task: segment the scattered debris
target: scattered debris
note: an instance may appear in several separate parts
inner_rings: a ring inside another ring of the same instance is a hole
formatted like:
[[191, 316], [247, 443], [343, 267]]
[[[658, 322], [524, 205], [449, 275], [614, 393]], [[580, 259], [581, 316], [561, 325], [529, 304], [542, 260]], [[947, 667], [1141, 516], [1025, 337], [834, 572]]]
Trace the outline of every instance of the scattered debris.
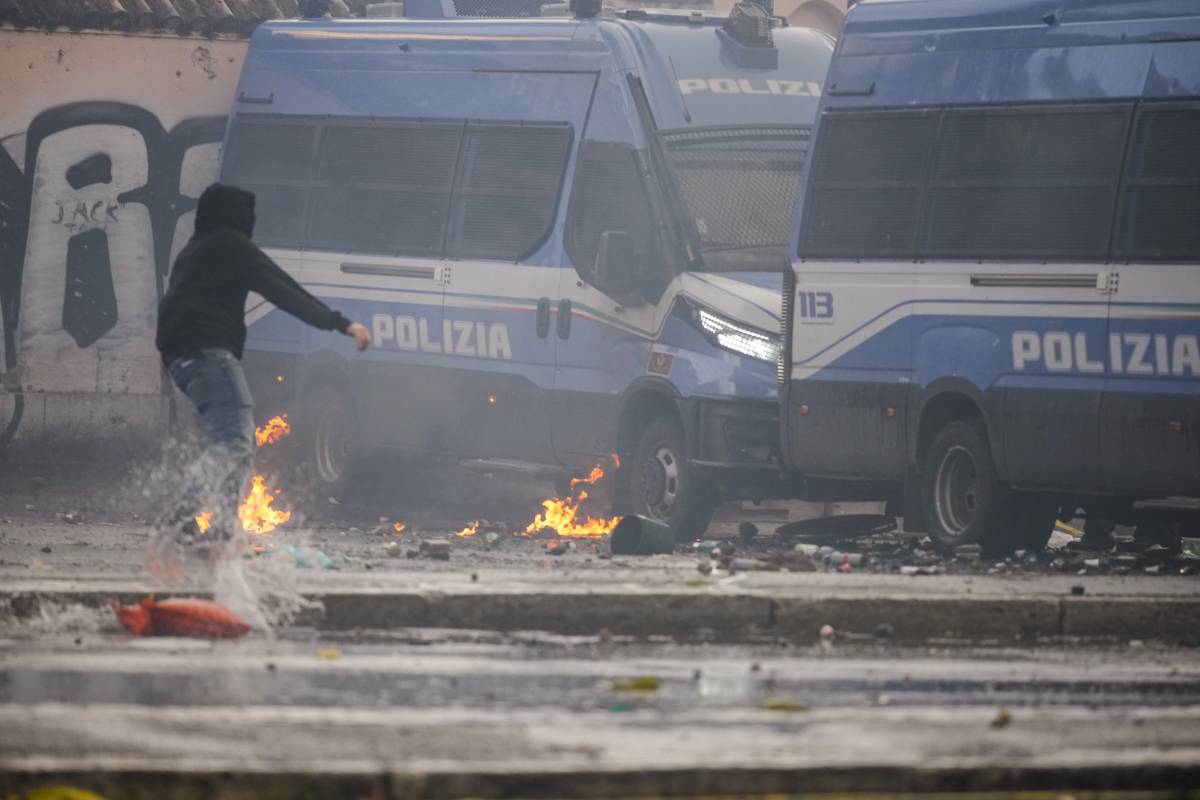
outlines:
[[708, 575], [712, 573], [713, 569], [712, 561], [708, 560], [703, 560], [697, 563], [697, 568], [700, 573], [704, 575]]
[[450, 560], [451, 542], [446, 539], [428, 539], [420, 542], [418, 554], [422, 557], [438, 560], [446, 561]]
[[61, 519], [68, 524], [77, 525], [81, 525], [86, 523], [86, 519], [82, 512], [76, 511], [70, 511], [61, 515]]
[[175, 598], [156, 602], [153, 596], [147, 596], [138, 605], [128, 606], [112, 605], [117, 617], [127, 630], [139, 636], [164, 635], [188, 636], [207, 638], [237, 638], [252, 630], [239, 616], [224, 606], [211, 601], [193, 598]]
[[1007, 727], [1012, 721], [1012, 715], [1005, 707], [999, 707], [994, 717], [990, 723], [990, 727], [997, 729]]
[[385, 555], [390, 558], [398, 558], [404, 553], [404, 548], [398, 541], [392, 541], [385, 544], [384, 551]]
[[853, 514], [796, 521], [785, 524], [776, 529], [776, 533], [781, 537], [789, 539], [804, 539], [812, 541], [833, 541], [863, 538], [869, 536], [892, 532], [897, 529], [896, 518], [883, 515], [862, 514]]
[[759, 708], [770, 711], [794, 713], [806, 712], [810, 709], [804, 704], [784, 698], [776, 697], [768, 697], [760, 701]]
[[780, 567], [773, 563], [757, 559], [745, 558], [736, 558], [731, 561], [728, 569], [732, 572], [765, 571], [779, 571]]
[[48, 545], [41, 547], [39, 551], [45, 554], [49, 554], [52, 552], [52, 548]]
[[941, 566], [934, 565], [930, 566], [906, 565], [900, 566], [900, 574], [916, 576], [919, 575], [938, 575], [942, 574], [943, 570]]
[[1086, 590], [1085, 586], [1078, 584], [1071, 586], [1071, 594], [1074, 596], [1083, 596]]
[[612, 533], [610, 545], [612, 553], [616, 555], [648, 555], [673, 553], [675, 545], [674, 533], [670, 526], [660, 521], [636, 515], [628, 515], [623, 518], [611, 529]]
[[326, 649], [321, 649], [316, 652], [316, 658], [323, 660], [337, 660], [342, 658], [343, 654], [341, 650], [336, 648], [330, 648]]
[[546, 554], [550, 555], [559, 556], [565, 554], [570, 548], [568, 542], [562, 541], [546, 543], [545, 550]]
[[321, 550], [317, 549], [288, 544], [284, 548], [292, 558], [296, 567], [303, 569], [316, 569], [325, 570], [334, 568], [334, 564], [331, 558]]
[[653, 676], [641, 676], [619, 681], [615, 681], [612, 685], [612, 690], [616, 692], [651, 693], [658, 691], [661, 684], [660, 678]]
[[980, 560], [982, 553], [982, 547], [978, 544], [965, 544], [955, 547], [954, 552], [955, 558], [970, 561], [976, 561]]

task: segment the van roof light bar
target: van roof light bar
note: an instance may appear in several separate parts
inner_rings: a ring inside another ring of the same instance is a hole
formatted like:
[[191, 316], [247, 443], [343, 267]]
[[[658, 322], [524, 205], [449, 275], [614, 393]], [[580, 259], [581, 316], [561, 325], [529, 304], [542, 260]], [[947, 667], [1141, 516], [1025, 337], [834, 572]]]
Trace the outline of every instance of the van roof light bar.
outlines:
[[723, 27], [736, 41], [749, 46], [772, 46], [771, 30], [772, 22], [771, 16], [763, 6], [755, 2], [742, 2], [734, 5]]

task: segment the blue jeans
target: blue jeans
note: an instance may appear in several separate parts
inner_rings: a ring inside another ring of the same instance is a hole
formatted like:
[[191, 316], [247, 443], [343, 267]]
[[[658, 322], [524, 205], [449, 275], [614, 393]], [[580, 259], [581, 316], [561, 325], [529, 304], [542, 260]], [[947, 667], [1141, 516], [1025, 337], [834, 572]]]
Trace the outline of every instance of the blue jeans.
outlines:
[[198, 356], [176, 359], [168, 365], [168, 371], [175, 384], [186, 394], [193, 404], [198, 422], [207, 439], [201, 455], [187, 466], [177, 502], [168, 518], [171, 525], [181, 524], [200, 511], [212, 511], [214, 529], [230, 537], [241, 532], [237, 509], [251, 470], [255, 448], [253, 402], [241, 365], [231, 352], [221, 349], [205, 349]]

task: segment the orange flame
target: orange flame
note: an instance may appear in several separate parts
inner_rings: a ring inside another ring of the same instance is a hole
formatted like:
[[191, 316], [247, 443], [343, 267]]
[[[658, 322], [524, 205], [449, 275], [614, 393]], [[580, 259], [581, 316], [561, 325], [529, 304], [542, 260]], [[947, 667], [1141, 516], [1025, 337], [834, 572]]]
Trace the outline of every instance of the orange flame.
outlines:
[[211, 528], [212, 522], [213, 512], [209, 511], [200, 513], [193, 518], [200, 534], [203, 534]]
[[592, 485], [599, 481], [605, 474], [601, 467], [597, 465], [592, 470], [590, 474], [584, 478], [572, 478], [570, 481], [570, 488], [572, 489], [581, 484]]
[[[544, 528], [553, 528], [561, 537], [596, 538], [609, 534], [619, 521], [618, 517], [609, 518], [584, 516], [580, 518], [580, 506], [589, 496], [587, 490], [580, 490], [578, 494], [565, 498], [553, 498], [542, 501], [544, 512], [536, 516], [534, 520], [524, 531], [524, 535], [531, 535]], [[586, 477], [571, 479], [570, 484], [572, 492], [580, 485], [594, 485], [602, 479], [606, 473], [600, 465], [596, 465]], [[619, 465], [619, 459], [613, 454], [614, 464]]]
[[238, 508], [238, 515], [245, 530], [256, 533], [268, 533], [290, 520], [293, 513], [272, 507], [279, 492], [272, 493], [266, 486], [264, 476], [258, 473], [252, 477], [251, 487], [245, 498]]
[[407, 524], [400, 522], [394, 522], [393, 527], [394, 531], [398, 534], [403, 533], [407, 528]]
[[575, 538], [597, 538], [609, 534], [619, 521], [618, 517], [609, 518], [579, 517], [581, 502], [587, 499], [588, 495], [586, 491], [581, 491], [577, 497], [547, 499], [542, 502], [544, 513], [537, 515], [534, 520], [524, 531], [524, 535], [531, 535], [546, 527], [552, 528], [558, 532], [559, 536]]
[[457, 532], [456, 535], [460, 537], [468, 537], [476, 535], [479, 531], [481, 520], [477, 520], [465, 528]]
[[271, 418], [262, 426], [256, 428], [255, 436], [257, 447], [275, 443], [291, 433], [291, 428], [286, 413]]

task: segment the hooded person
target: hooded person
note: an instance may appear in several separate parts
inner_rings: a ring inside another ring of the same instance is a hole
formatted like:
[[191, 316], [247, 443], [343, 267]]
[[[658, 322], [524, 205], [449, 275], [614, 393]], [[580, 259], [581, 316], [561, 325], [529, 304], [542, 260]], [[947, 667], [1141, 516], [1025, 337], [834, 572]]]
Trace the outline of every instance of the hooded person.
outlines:
[[[246, 335], [244, 312], [248, 292], [255, 292], [276, 307], [321, 330], [336, 331], [354, 338], [360, 351], [371, 345], [369, 332], [362, 324], [354, 323], [307, 292], [253, 242], [255, 195], [234, 186], [215, 183], [203, 192], [197, 204], [194, 234], [174, 261], [167, 290], [159, 305], [156, 345], [172, 381], [190, 399], [206, 441], [202, 454], [188, 466], [176, 503], [159, 522], [146, 560], [151, 571], [165, 578], [180, 577], [188, 549], [203, 550], [200, 544], [221, 543], [223, 554], [236, 556], [244, 542], [236, 512], [252, 463], [255, 448], [253, 402], [240, 364]], [[211, 531], [202, 538], [193, 517], [203, 510], [213, 511]]]

